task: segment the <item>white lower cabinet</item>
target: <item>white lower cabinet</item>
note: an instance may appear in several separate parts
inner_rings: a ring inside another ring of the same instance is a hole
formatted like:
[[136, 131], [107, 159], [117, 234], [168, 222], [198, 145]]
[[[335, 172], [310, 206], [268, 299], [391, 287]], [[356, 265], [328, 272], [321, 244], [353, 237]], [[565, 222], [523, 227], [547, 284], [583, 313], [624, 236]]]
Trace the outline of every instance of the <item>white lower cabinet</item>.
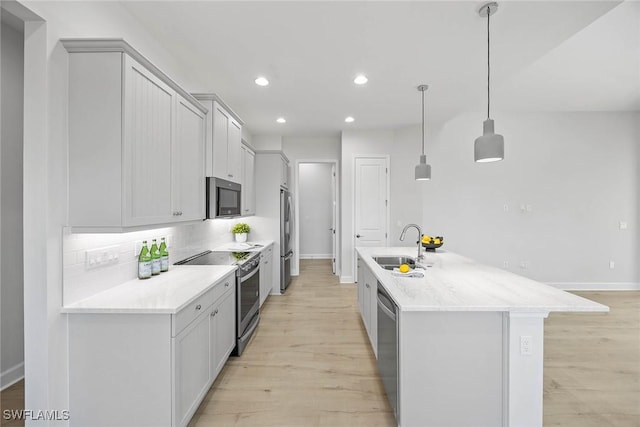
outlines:
[[182, 427], [187, 425], [230, 355], [235, 345], [235, 272], [231, 272], [191, 303], [175, 314], [159, 313], [76, 313], [68, 315], [69, 347], [69, 394], [70, 426], [89, 427], [99, 426], [110, 427], [146, 426], [153, 427]]
[[213, 382], [221, 370], [233, 349], [235, 345], [236, 336], [235, 321], [236, 308], [235, 303], [235, 292], [227, 292], [220, 300], [220, 302], [212, 308], [210, 316], [210, 366], [212, 378], [211, 381]]
[[377, 280], [367, 265], [358, 258], [358, 278], [358, 304], [365, 327], [374, 353], [377, 358]]
[[273, 282], [273, 244], [272, 244], [263, 249], [260, 259], [260, 305], [261, 307], [268, 297], [271, 291]]
[[207, 312], [203, 313], [177, 336], [173, 340], [173, 351], [175, 364], [174, 385], [174, 405], [175, 409], [173, 426], [182, 426], [186, 425], [209, 389], [211, 377], [210, 364], [210, 324], [208, 315], [211, 311], [211, 306]]

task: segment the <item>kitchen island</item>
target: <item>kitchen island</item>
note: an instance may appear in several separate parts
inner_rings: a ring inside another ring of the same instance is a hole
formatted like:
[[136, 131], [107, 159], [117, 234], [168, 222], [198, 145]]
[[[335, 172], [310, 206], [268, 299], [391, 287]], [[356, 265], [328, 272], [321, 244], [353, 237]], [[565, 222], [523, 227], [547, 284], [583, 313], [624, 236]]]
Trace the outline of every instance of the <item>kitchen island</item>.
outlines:
[[[390, 400], [399, 426], [542, 426], [544, 319], [552, 312], [608, 312], [608, 307], [500, 269], [487, 266], [448, 251], [428, 252], [417, 264], [424, 269], [424, 278], [406, 277], [385, 269], [374, 260], [376, 256], [402, 256], [415, 257], [415, 247], [360, 247], [358, 265], [359, 304]], [[393, 354], [389, 349], [390, 330], [382, 301], [386, 295], [395, 307], [395, 336], [396, 378], [391, 378], [388, 367]]]

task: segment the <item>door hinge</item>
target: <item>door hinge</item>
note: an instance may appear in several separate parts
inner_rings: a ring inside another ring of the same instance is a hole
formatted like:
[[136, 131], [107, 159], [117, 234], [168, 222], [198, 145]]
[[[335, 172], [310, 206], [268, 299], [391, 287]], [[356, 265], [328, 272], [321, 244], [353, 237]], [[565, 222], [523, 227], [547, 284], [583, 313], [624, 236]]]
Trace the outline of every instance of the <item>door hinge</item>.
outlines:
[[385, 234], [385, 238], [388, 238], [388, 234], [386, 232]]
[[388, 168], [385, 168], [385, 173], [388, 173]]
[[388, 200], [385, 200], [385, 206], [388, 206]]

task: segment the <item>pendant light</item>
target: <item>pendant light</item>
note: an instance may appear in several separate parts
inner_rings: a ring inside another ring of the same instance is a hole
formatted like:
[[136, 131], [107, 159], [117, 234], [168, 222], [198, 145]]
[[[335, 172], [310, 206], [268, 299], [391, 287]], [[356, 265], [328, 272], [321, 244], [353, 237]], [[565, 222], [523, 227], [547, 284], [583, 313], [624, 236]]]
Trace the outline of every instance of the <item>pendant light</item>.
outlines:
[[484, 5], [478, 12], [480, 16], [487, 18], [487, 105], [487, 118], [483, 123], [483, 135], [476, 139], [474, 145], [474, 160], [477, 162], [490, 162], [504, 160], [504, 136], [494, 133], [494, 122], [490, 117], [490, 16], [497, 12], [498, 4], [495, 2], [491, 2]]
[[422, 94], [422, 150], [420, 158], [420, 162], [415, 168], [415, 180], [431, 180], [431, 165], [426, 164], [425, 145], [425, 131], [424, 96], [424, 92], [428, 89], [428, 85], [423, 84], [417, 88]]

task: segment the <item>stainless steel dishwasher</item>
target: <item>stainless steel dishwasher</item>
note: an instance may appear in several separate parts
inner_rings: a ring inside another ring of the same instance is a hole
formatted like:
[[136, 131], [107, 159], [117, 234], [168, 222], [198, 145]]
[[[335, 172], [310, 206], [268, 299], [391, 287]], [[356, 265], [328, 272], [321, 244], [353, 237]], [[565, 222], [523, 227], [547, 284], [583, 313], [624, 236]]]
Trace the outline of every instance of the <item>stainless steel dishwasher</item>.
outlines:
[[377, 332], [378, 358], [377, 362], [380, 375], [390, 404], [393, 409], [396, 420], [398, 422], [398, 346], [397, 307], [379, 282], [377, 283]]

